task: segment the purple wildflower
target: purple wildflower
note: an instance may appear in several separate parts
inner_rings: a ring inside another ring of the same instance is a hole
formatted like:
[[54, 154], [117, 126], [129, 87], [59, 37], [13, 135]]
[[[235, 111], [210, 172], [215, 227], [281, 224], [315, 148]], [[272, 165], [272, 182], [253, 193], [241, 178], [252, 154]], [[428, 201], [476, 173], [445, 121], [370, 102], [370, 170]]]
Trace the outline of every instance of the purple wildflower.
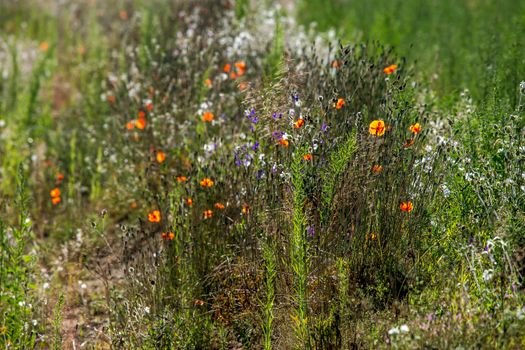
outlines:
[[306, 228], [308, 235], [309, 233], [309, 236], [313, 237], [315, 234], [315, 228], [313, 226], [309, 226]]
[[282, 137], [285, 133], [281, 131], [276, 131], [272, 133], [272, 137], [274, 137], [276, 139], [281, 139]]

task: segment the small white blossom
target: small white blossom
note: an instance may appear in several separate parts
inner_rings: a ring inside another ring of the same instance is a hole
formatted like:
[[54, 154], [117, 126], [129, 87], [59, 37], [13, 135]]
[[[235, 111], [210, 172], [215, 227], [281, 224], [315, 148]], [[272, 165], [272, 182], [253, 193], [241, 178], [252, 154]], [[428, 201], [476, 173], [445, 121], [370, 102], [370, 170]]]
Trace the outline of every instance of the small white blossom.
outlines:
[[487, 282], [491, 280], [493, 277], [494, 271], [491, 269], [487, 270], [484, 270], [483, 273], [483, 280]]
[[451, 192], [449, 188], [444, 184], [440, 187], [442, 187], [443, 194], [447, 199], [450, 196]]
[[398, 327], [393, 327], [395, 328], [391, 328], [388, 332], [389, 335], [395, 335], [400, 333], [400, 331]]

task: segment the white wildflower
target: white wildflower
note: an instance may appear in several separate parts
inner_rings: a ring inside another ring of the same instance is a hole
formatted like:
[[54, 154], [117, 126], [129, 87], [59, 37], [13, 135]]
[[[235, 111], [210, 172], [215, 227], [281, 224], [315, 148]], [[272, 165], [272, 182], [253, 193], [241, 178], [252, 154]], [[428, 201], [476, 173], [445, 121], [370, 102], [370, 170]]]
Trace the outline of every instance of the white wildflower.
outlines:
[[393, 327], [395, 328], [391, 328], [388, 332], [389, 335], [395, 335], [400, 333], [400, 331], [398, 327]]

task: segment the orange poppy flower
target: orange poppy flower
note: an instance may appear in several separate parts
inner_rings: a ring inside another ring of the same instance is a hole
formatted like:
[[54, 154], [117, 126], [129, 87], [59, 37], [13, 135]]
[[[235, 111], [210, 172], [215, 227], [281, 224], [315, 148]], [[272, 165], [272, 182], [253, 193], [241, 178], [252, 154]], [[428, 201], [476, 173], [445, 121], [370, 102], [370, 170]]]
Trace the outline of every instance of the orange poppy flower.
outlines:
[[294, 128], [296, 128], [297, 129], [303, 127], [305, 123], [304, 119], [301, 118], [299, 119], [298, 120], [294, 122]]
[[205, 79], [204, 83], [206, 87], [207, 86], [209, 88], [213, 87], [212, 86], [212, 82], [211, 79]]
[[54, 198], [60, 197], [61, 193], [60, 189], [57, 187], [53, 189], [50, 191], [50, 195], [53, 199]]
[[53, 197], [51, 200], [52, 204], [55, 205], [56, 205], [61, 202], [61, 198], [59, 197]]
[[212, 187], [214, 185], [214, 181], [209, 178], [204, 178], [200, 181], [200, 185], [203, 187]]
[[61, 173], [57, 173], [56, 176], [56, 181], [58, 182], [62, 182], [64, 180], [65, 176]]
[[279, 140], [279, 144], [284, 147], [288, 147], [289, 145], [289, 141], [286, 139], [282, 138]]
[[157, 223], [161, 221], [161, 214], [159, 210], [155, 210], [148, 214], [148, 220], [151, 222]]
[[372, 172], [376, 173], [377, 174], [381, 173], [383, 169], [384, 168], [380, 165], [374, 165], [372, 168]]
[[235, 62], [234, 65], [236, 68], [238, 76], [243, 76], [246, 70], [246, 66], [245, 62], [241, 61], [237, 61], [239, 62]]
[[45, 41], [44, 41], [39, 44], [39, 49], [44, 52], [46, 52], [49, 48], [49, 44]]
[[243, 214], [247, 214], [249, 212], [250, 206], [248, 204], [244, 204], [242, 208], [242, 212]]
[[230, 79], [235, 79], [239, 76], [233, 71], [229, 73], [231, 74], [229, 75]]
[[146, 106], [147, 111], [151, 112], [151, 110], [152, 112], [154, 107], [152, 103], [148, 103]]
[[340, 109], [344, 106], [345, 102], [346, 101], [342, 98], [338, 98], [337, 102], [334, 105], [334, 106], [336, 109]]
[[156, 159], [158, 163], [163, 163], [165, 161], [166, 157], [165, 153], [159, 150], [160, 151], [157, 151], [156, 155]]
[[401, 211], [406, 212], [411, 212], [413, 209], [413, 205], [411, 201], [406, 201], [408, 202], [402, 202], [400, 203], [400, 207]]
[[331, 64], [332, 68], [338, 69], [341, 68], [342, 64], [343, 63], [339, 60], [333, 60]]
[[382, 120], [375, 120], [371, 122], [369, 128], [369, 133], [376, 136], [380, 136], [384, 135], [385, 131], [385, 122]]
[[223, 204], [219, 202], [218, 202], [214, 204], [214, 206], [216, 209], [220, 209], [221, 210], [225, 208], [224, 204]]
[[144, 118], [146, 117], [146, 113], [145, 112], [141, 110], [142, 111], [139, 111], [137, 115], [139, 119]]
[[128, 18], [128, 14], [126, 10], [122, 10], [119, 12], [119, 16], [121, 20], [127, 20]]
[[243, 82], [239, 83], [238, 87], [240, 91], [243, 91], [247, 89], [248, 85], [246, 82]]
[[418, 123], [416, 123], [412, 125], [409, 128], [409, 129], [412, 133], [417, 134], [422, 131], [421, 125]]
[[313, 158], [312, 154], [308, 153], [308, 154], [303, 155], [303, 159], [307, 161], [309, 161], [313, 159]]
[[193, 205], [193, 201], [192, 198], [187, 198], [185, 201], [186, 205], [191, 206]]
[[206, 111], [202, 116], [202, 120], [205, 122], [211, 122], [214, 118], [214, 114], [208, 111]]
[[135, 125], [138, 129], [142, 130], [145, 129], [147, 123], [145, 118], [140, 118], [136, 120]]
[[109, 95], [107, 96], [107, 100], [110, 104], [114, 104], [116, 100], [116, 97], [113, 95]]
[[187, 177], [185, 176], [178, 176], [176, 179], [178, 183], [182, 183], [187, 181]]
[[134, 201], [130, 204], [130, 208], [132, 209], [136, 209], [138, 206], [136, 202]]
[[164, 240], [170, 240], [170, 241], [174, 239], [175, 238], [175, 234], [173, 232], [169, 232], [167, 233], [163, 232], [162, 234], [161, 232], [161, 238]]
[[134, 129], [135, 125], [135, 122], [133, 121], [129, 121], [131, 122], [126, 123], [126, 128], [127, 130], [131, 130]]
[[408, 148], [414, 144], [415, 143], [415, 139], [413, 138], [409, 139], [408, 139], [403, 146], [405, 147], [403, 148]]
[[226, 73], [230, 72], [231, 68], [231, 64], [228, 63], [224, 65], [223, 70]]
[[205, 210], [203, 213], [203, 215], [205, 219], [210, 218], [213, 216], [213, 211], [211, 210]]
[[389, 75], [396, 71], [398, 67], [398, 65], [397, 64], [393, 64], [384, 68], [383, 72], [388, 75]]

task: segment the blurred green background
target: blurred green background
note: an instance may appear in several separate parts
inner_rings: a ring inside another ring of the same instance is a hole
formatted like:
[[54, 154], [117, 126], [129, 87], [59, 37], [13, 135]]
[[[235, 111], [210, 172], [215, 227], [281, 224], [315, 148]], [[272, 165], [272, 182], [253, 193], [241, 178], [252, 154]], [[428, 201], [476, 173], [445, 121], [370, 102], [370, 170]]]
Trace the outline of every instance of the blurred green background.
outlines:
[[467, 88], [478, 102], [493, 97], [506, 100], [512, 106], [516, 106], [518, 94], [517, 87], [520, 81], [525, 79], [525, 1], [518, 0], [367, 0], [299, 0], [298, 19], [304, 24], [317, 23], [318, 30], [327, 31], [334, 28], [339, 36], [349, 41], [378, 40], [382, 43], [393, 46], [399, 54], [407, 57], [412, 61], [416, 61], [418, 71], [442, 97], [457, 95], [458, 91]]

